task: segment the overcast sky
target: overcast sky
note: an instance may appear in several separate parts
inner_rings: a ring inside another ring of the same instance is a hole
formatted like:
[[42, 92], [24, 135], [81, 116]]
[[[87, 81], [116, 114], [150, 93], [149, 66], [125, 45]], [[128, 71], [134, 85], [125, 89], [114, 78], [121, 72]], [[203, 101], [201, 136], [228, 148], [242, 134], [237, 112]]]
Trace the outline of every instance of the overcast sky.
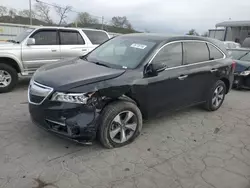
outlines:
[[[142, 31], [146, 29], [152, 32], [158, 32], [174, 34], [183, 34], [192, 28], [196, 29], [199, 33], [203, 33], [209, 29], [214, 28], [216, 23], [229, 20], [230, 17], [233, 20], [250, 20], [249, 7], [250, 9], [250, 0], [195, 0], [42, 0], [49, 3], [56, 3], [64, 6], [69, 5], [73, 6], [75, 11], [86, 12], [98, 16], [104, 16], [105, 21], [109, 21], [113, 16], [126, 16], [135, 28]], [[1, 0], [1, 5], [18, 9], [27, 9], [29, 5], [29, 0]], [[71, 22], [76, 15], [70, 15]], [[52, 18], [56, 19], [54, 13]], [[36, 2], [32, 0], [32, 4]]]

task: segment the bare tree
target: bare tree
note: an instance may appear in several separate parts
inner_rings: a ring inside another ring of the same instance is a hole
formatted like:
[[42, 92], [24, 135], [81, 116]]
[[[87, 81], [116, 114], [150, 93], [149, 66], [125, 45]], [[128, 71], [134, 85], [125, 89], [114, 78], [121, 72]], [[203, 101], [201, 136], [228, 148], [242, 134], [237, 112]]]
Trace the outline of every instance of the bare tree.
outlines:
[[17, 13], [17, 10], [13, 8], [9, 9], [9, 15], [10, 17], [14, 17]]
[[[30, 11], [27, 9], [25, 9], [18, 12], [19, 17], [20, 16], [25, 17], [29, 17], [30, 15]], [[31, 11], [31, 14], [32, 18], [36, 18], [36, 15], [34, 11]]]
[[193, 29], [189, 30], [189, 32], [185, 35], [192, 35], [199, 36], [199, 35], [196, 31], [195, 29]]
[[121, 17], [119, 16], [115, 17], [113, 17], [111, 21], [111, 22], [115, 27], [119, 27], [124, 28], [133, 29], [132, 25], [129, 21], [126, 16]]
[[50, 24], [54, 23], [53, 22], [51, 18], [49, 12], [50, 14], [50, 7], [42, 2], [39, 1], [34, 5], [35, 9], [35, 10], [41, 19], [46, 22]]
[[0, 7], [0, 16], [2, 16], [6, 15], [8, 11], [7, 7], [1, 6]]
[[96, 18], [95, 18], [88, 13], [86, 12], [81, 12], [83, 13], [79, 13], [76, 20], [77, 20], [77, 22], [83, 25], [86, 24], [98, 24], [99, 22], [100, 21]]
[[67, 14], [72, 10], [72, 7], [71, 6], [61, 7], [55, 4], [54, 6], [55, 10], [59, 17], [59, 21], [58, 23], [59, 27], [62, 23], [66, 23], [65, 19], [67, 18]]

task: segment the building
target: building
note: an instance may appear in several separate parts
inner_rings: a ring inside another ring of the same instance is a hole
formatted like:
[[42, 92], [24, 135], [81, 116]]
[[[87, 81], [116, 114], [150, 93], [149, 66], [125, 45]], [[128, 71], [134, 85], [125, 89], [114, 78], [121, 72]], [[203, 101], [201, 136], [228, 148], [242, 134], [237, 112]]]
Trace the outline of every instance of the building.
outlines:
[[244, 40], [248, 37], [250, 37], [250, 20], [248, 21], [227, 21], [219, 23], [218, 23], [215, 25], [216, 29], [209, 30], [209, 37], [216, 38], [223, 41], [234, 41], [238, 42], [242, 44]]

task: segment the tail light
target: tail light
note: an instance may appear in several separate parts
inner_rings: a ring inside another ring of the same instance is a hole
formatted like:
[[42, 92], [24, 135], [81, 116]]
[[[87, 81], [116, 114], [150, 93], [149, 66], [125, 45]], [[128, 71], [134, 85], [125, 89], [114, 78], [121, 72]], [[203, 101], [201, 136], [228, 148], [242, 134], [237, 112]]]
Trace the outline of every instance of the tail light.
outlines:
[[236, 62], [234, 60], [232, 63], [232, 70], [234, 73], [236, 66]]

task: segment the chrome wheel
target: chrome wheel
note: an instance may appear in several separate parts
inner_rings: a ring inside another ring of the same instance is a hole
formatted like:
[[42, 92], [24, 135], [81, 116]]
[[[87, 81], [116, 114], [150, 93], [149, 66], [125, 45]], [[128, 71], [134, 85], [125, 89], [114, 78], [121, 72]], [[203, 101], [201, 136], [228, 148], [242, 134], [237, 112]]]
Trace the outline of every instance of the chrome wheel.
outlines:
[[6, 71], [4, 70], [0, 70], [0, 87], [5, 87], [9, 86], [12, 80], [12, 78], [10, 74]]
[[224, 91], [224, 87], [220, 85], [215, 89], [212, 100], [212, 105], [216, 108], [220, 106], [224, 98], [225, 93]]
[[113, 142], [121, 144], [129, 140], [134, 134], [137, 128], [137, 118], [133, 112], [129, 111], [123, 111], [116, 116], [111, 123], [109, 134], [110, 138]]

